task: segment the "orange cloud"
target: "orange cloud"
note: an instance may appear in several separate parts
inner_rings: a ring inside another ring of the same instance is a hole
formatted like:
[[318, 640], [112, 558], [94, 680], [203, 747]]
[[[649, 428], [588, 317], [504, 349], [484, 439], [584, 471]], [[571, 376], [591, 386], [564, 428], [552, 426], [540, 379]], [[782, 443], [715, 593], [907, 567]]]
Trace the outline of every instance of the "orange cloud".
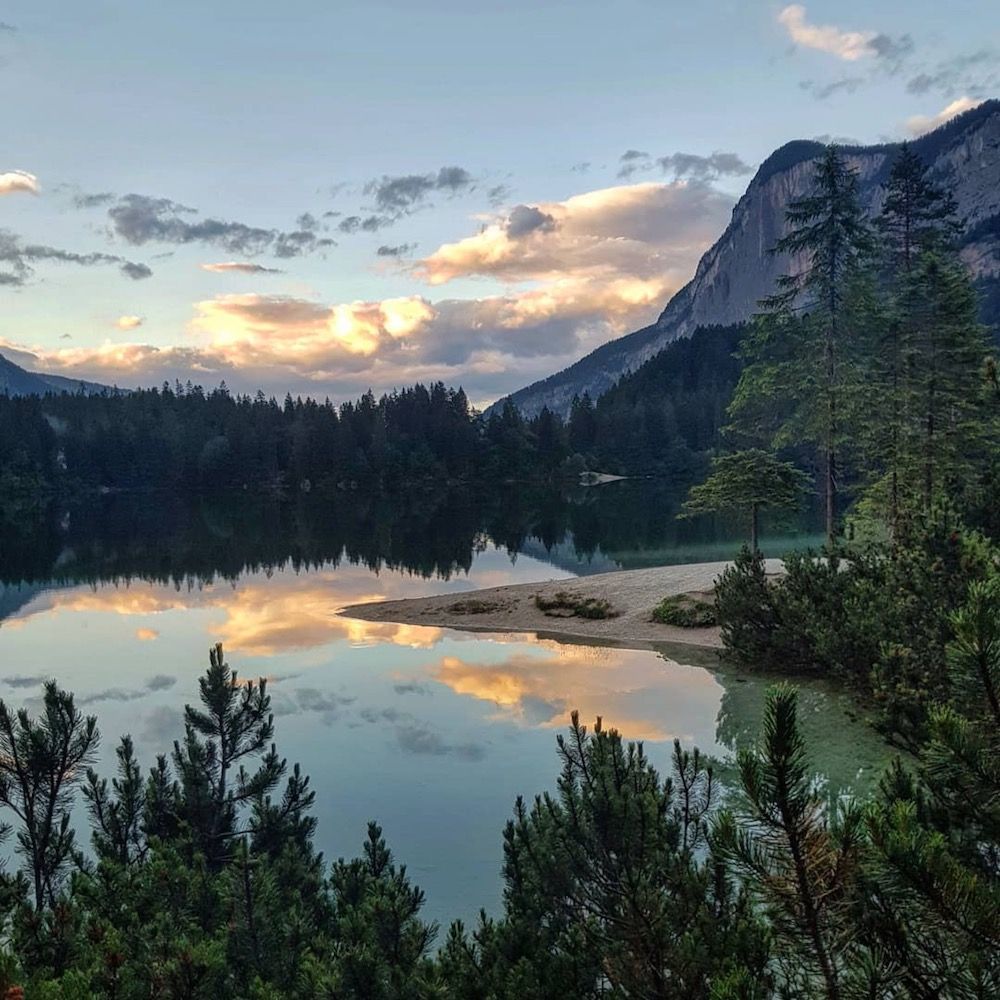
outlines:
[[911, 135], [918, 136], [937, 128], [958, 115], [978, 106], [983, 101], [974, 99], [968, 96], [962, 96], [950, 103], [935, 115], [929, 116], [916, 115], [907, 120], [906, 126]]
[[0, 173], [0, 196], [16, 193], [24, 193], [39, 194], [40, 187], [37, 177], [29, 172], [19, 170]]
[[142, 317], [135, 315], [122, 315], [117, 319], [116, 324], [117, 328], [124, 331], [135, 329], [142, 325], [143, 321]]
[[[593, 282], [659, 278], [675, 285], [688, 279], [699, 257], [724, 225], [732, 200], [707, 186], [680, 180], [675, 182], [622, 185], [574, 196], [562, 202], [546, 202], [533, 206], [518, 206], [509, 215], [494, 217], [478, 234], [442, 246], [418, 265], [415, 272], [434, 286], [472, 275], [494, 277], [507, 282], [586, 280]], [[519, 222], [518, 208], [544, 221], [530, 228]]]
[[[112, 614], [126, 616], [144, 616], [193, 607], [215, 609], [222, 617], [211, 626], [211, 634], [233, 652], [259, 656], [318, 647], [339, 640], [347, 640], [356, 645], [385, 643], [416, 648], [430, 648], [442, 639], [442, 630], [436, 628], [365, 622], [341, 617], [337, 614], [344, 605], [380, 599], [385, 595], [369, 593], [370, 579], [367, 573], [350, 574], [340, 570], [337, 574], [323, 573], [306, 576], [275, 574], [265, 583], [255, 583], [252, 577], [237, 587], [213, 586], [183, 591], [168, 586], [139, 584], [132, 587], [73, 588], [63, 591], [47, 591], [28, 603], [3, 625], [14, 627], [41, 614], [55, 612]], [[160, 631], [144, 626], [136, 629], [136, 637], [144, 642], [159, 638]]]
[[660, 740], [695, 737], [687, 728], [691, 719], [715, 719], [723, 690], [710, 672], [673, 665], [645, 651], [612, 650], [541, 643], [555, 654], [543, 657], [519, 653], [498, 664], [474, 664], [455, 657], [445, 657], [430, 671], [433, 678], [457, 693], [495, 704], [501, 714], [527, 725], [556, 728], [566, 725], [573, 710], [578, 710], [585, 721], [600, 717], [631, 739]]
[[[479, 277], [503, 286], [480, 297], [430, 300], [422, 295], [330, 304], [292, 296], [255, 293], [221, 295], [196, 302], [186, 344], [162, 347], [138, 343], [107, 343], [93, 347], [33, 348], [34, 365], [78, 377], [130, 385], [189, 378], [211, 386], [224, 379], [233, 384], [293, 389], [304, 382], [332, 394], [355, 395], [360, 388], [388, 389], [417, 380], [462, 383], [475, 399], [488, 399], [570, 361], [610, 338], [651, 322], [668, 298], [691, 276], [700, 254], [723, 227], [733, 200], [703, 183], [681, 181], [616, 186], [534, 206], [522, 205], [489, 220], [480, 233], [442, 247], [414, 267], [413, 273], [435, 287], [460, 278]], [[235, 270], [237, 262], [211, 265], [211, 269]], [[23, 347], [0, 340], [0, 344], [23, 352]]]
[[800, 4], [786, 6], [778, 15], [778, 21], [786, 30], [794, 43], [831, 54], [843, 60], [851, 62], [876, 54], [873, 45], [877, 33], [873, 31], [844, 31], [832, 25], [816, 25], [808, 23], [806, 19], [806, 8]]

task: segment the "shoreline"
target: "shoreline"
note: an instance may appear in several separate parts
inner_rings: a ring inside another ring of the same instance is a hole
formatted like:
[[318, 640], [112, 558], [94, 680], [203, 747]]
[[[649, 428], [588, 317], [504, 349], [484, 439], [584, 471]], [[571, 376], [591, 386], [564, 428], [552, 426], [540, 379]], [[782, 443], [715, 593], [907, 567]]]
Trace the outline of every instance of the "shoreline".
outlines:
[[[442, 595], [349, 605], [337, 611], [343, 617], [370, 621], [455, 629], [468, 632], [531, 632], [540, 637], [564, 642], [646, 648], [671, 644], [698, 647], [708, 652], [723, 649], [718, 626], [686, 628], [661, 624], [652, 620], [652, 611], [666, 596], [685, 595], [710, 601], [716, 579], [731, 562], [717, 562], [625, 570], [567, 579], [501, 586]], [[616, 615], [610, 618], [592, 619], [546, 614], [535, 605], [535, 596], [552, 599], [558, 593], [565, 593], [576, 599], [608, 601]], [[765, 562], [769, 576], [781, 573], [781, 559], [770, 559]]]

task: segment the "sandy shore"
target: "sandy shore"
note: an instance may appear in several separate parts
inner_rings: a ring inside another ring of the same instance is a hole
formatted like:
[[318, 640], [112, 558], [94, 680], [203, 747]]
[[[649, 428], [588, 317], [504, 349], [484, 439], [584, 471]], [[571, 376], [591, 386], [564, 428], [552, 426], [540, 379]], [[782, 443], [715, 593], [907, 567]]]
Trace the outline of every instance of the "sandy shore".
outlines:
[[[444, 627], [472, 631], [527, 631], [546, 637], [595, 640], [611, 644], [638, 647], [669, 643], [680, 643], [710, 648], [722, 647], [718, 628], [677, 628], [651, 621], [652, 610], [664, 597], [683, 594], [710, 601], [716, 579], [729, 563], [725, 561], [614, 572], [563, 580], [503, 586], [458, 594], [351, 605], [339, 612], [346, 617], [381, 622]], [[550, 617], [536, 606], [535, 597], [551, 598], [560, 591], [576, 597], [609, 601], [616, 614], [613, 618], [594, 620], [577, 617]], [[767, 560], [767, 573], [780, 573], [781, 560]]]

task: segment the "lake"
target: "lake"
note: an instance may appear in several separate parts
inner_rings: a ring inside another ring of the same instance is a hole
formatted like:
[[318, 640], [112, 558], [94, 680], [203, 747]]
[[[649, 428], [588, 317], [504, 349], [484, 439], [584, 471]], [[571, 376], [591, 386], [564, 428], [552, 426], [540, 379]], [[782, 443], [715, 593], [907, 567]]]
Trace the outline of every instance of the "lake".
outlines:
[[[390, 846], [427, 894], [426, 916], [443, 922], [499, 907], [502, 829], [516, 798], [551, 789], [559, 770], [554, 741], [575, 708], [588, 723], [598, 715], [632, 739], [642, 739], [653, 762], [666, 768], [674, 737], [717, 756], [724, 780], [735, 747], [754, 737], [768, 681], [727, 670], [714, 655], [681, 647], [652, 651], [557, 643], [524, 635], [463, 633], [435, 628], [360, 622], [337, 616], [338, 609], [352, 603], [551, 579], [634, 566], [727, 558], [739, 546], [740, 526], [722, 521], [677, 522], [672, 492], [661, 484], [617, 483], [565, 495], [518, 490], [485, 498], [448, 490], [396, 500], [350, 493], [285, 501], [245, 497], [184, 502], [163, 496], [119, 497], [51, 512], [34, 522], [0, 525], [0, 697], [14, 707], [38, 708], [42, 681], [52, 676], [100, 721], [104, 774], [120, 733], [131, 732], [146, 764], [181, 734], [183, 704], [195, 701], [210, 644], [223, 641], [230, 664], [243, 676], [269, 678], [279, 751], [310, 774], [317, 794], [318, 845], [329, 858], [357, 853], [369, 818], [380, 821]], [[813, 684], [803, 688], [803, 714], [818, 768], [834, 793], [865, 787], [887, 754], [848, 697]], [[768, 526], [763, 547], [772, 555], [818, 541], [808, 519]]]

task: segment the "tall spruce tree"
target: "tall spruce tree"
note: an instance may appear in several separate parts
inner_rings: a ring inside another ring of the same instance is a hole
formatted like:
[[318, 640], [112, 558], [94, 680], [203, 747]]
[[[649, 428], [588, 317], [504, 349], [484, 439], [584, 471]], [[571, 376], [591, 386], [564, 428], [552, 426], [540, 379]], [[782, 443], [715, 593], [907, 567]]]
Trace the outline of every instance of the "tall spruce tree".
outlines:
[[[885, 294], [872, 324], [875, 335], [872, 347], [872, 383], [877, 386], [880, 405], [872, 410], [867, 426], [874, 477], [884, 476], [889, 523], [894, 535], [898, 530], [904, 493], [912, 493], [913, 450], [920, 435], [914, 436], [913, 424], [923, 413], [925, 430], [931, 431], [924, 464], [922, 493], [926, 507], [933, 489], [934, 414], [924, 404], [933, 399], [940, 401], [933, 378], [942, 345], [956, 332], [943, 329], [942, 319], [928, 314], [936, 295], [928, 280], [936, 273], [927, 269], [932, 256], [960, 267], [953, 246], [961, 227], [951, 193], [929, 181], [923, 161], [904, 143], [893, 163], [876, 227], [879, 234], [881, 276]], [[970, 401], [976, 398], [975, 373], [966, 371], [965, 393]], [[929, 376], [929, 392], [917, 401], [913, 381]], [[958, 341], [974, 336], [975, 314], [974, 305]], [[958, 306], [952, 289], [950, 312]], [[980, 351], [974, 351], [971, 359], [975, 368]]]
[[764, 312], [740, 349], [746, 364], [729, 410], [738, 429], [758, 431], [762, 415], [771, 423], [771, 445], [805, 441], [817, 447], [822, 457], [827, 537], [831, 542], [837, 533], [840, 450], [851, 431], [850, 420], [859, 379], [856, 361], [859, 322], [856, 300], [872, 245], [870, 231], [859, 203], [857, 175], [833, 145], [816, 163], [811, 192], [791, 202], [786, 211], [787, 232], [776, 244], [773, 251], [786, 254], [802, 267], [779, 278], [776, 293], [761, 302]]

